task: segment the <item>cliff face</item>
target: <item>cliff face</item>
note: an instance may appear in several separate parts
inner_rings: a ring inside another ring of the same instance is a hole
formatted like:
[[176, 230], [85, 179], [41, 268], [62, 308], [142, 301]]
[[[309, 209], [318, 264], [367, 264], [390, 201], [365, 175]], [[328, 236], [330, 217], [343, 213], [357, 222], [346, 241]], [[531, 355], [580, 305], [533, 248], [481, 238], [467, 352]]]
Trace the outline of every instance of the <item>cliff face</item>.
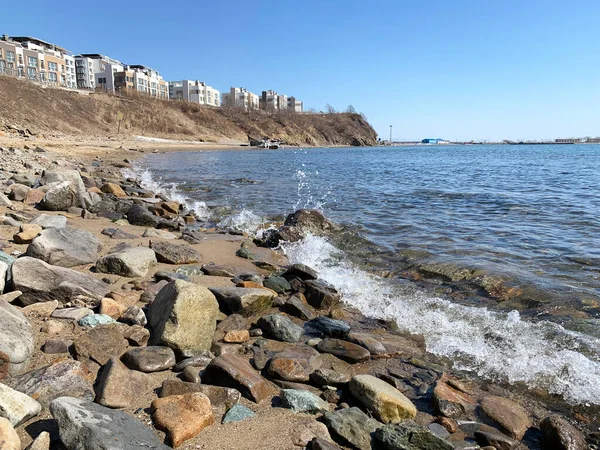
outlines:
[[126, 135], [140, 135], [172, 139], [198, 140], [208, 142], [238, 141], [247, 142], [249, 136], [257, 138], [267, 137], [281, 140], [291, 145], [310, 146], [349, 145], [372, 145], [376, 143], [377, 135], [368, 122], [358, 114], [343, 113], [337, 114], [267, 114], [263, 111], [247, 112], [234, 109], [211, 108], [178, 101], [162, 101], [141, 96], [119, 97], [101, 93], [83, 94], [60, 89], [44, 88], [23, 80], [0, 76], [0, 130], [12, 127], [19, 129], [28, 129], [35, 133], [50, 134], [108, 136], [116, 135], [120, 118], [122, 117], [120, 132]]

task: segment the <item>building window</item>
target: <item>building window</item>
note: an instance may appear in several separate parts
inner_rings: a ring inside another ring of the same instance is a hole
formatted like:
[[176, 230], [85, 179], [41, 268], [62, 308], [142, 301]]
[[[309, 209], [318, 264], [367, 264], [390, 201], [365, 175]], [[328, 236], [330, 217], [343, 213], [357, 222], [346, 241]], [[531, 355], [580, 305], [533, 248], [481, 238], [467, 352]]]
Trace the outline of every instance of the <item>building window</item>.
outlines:
[[1, 60], [0, 61], [0, 72], [4, 73], [6, 69], [6, 65], [5, 61]]
[[[57, 70], [57, 64], [54, 62], [48, 62], [48, 70], [54, 72], [58, 71]], [[43, 66], [42, 67], [43, 69]]]
[[19, 59], [18, 57], [19, 63], [21, 65], [23, 65], [23, 56], [21, 55], [19, 55]]
[[106, 84], [106, 78], [104, 77], [102, 78], [98, 78], [98, 84]]
[[4, 49], [0, 48], [0, 60], [3, 56], [3, 50]]
[[28, 66], [31, 67], [37, 67], [38, 63], [38, 59], [36, 57], [28, 56]]
[[49, 81], [52, 82], [56, 82], [57, 80], [57, 74], [53, 72], [49, 72], [48, 77]]
[[37, 72], [35, 68], [31, 68], [31, 67], [27, 69], [27, 74], [30, 79], [35, 79], [37, 76]]
[[15, 60], [15, 53], [11, 51], [6, 51], [6, 58], [7, 62], [14, 62]]

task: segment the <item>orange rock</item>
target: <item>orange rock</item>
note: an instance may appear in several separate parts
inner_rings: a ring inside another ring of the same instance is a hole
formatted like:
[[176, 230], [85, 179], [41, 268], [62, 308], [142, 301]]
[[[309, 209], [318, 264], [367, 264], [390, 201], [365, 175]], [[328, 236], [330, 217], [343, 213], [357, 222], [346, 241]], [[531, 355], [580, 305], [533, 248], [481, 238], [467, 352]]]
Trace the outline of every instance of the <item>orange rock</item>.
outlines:
[[262, 285], [252, 281], [241, 281], [236, 284], [236, 287], [249, 288], [255, 288], [264, 289], [271, 292], [275, 295], [279, 295], [274, 291], [270, 289], [265, 287]]
[[103, 192], [97, 187], [91, 187], [86, 191], [94, 193], [100, 194]]
[[178, 447], [185, 441], [194, 437], [198, 434], [206, 427], [214, 423], [214, 418], [209, 398], [205, 395], [198, 392], [186, 394], [169, 396], [157, 399], [152, 402], [153, 417], [157, 427], [167, 432], [173, 448]]
[[109, 183], [104, 184], [101, 188], [101, 192], [108, 193], [116, 195], [118, 197], [127, 197], [127, 195], [125, 192], [118, 184], [109, 182]]
[[31, 228], [33, 229], [28, 229], [19, 233], [15, 234], [13, 237], [14, 242], [18, 244], [27, 244], [31, 243], [34, 238], [38, 235], [39, 231], [36, 231], [38, 230]]
[[159, 205], [166, 211], [174, 214], [178, 214], [180, 206], [181, 205], [177, 202], [171, 201], [167, 202], [163, 202]]
[[41, 202], [44, 197], [45, 193], [42, 191], [38, 189], [32, 189], [27, 192], [27, 194], [24, 203], [32, 205]]
[[127, 308], [127, 307], [110, 298], [102, 298], [100, 305], [100, 311], [99, 309], [100, 314], [105, 314], [111, 317], [117, 321], [123, 314]]
[[231, 343], [242, 343], [248, 341], [250, 337], [248, 330], [231, 330], [226, 333], [223, 339], [224, 342]]
[[453, 387], [448, 384], [448, 378], [445, 373], [436, 384], [433, 393], [433, 401], [434, 407], [439, 414], [443, 416], [452, 418], [466, 415], [474, 410], [476, 403], [474, 398], [467, 394]]
[[139, 300], [141, 295], [141, 291], [124, 291], [120, 292], [111, 292], [105, 297], [112, 299], [119, 304], [125, 307], [125, 309], [130, 306], [135, 305]]

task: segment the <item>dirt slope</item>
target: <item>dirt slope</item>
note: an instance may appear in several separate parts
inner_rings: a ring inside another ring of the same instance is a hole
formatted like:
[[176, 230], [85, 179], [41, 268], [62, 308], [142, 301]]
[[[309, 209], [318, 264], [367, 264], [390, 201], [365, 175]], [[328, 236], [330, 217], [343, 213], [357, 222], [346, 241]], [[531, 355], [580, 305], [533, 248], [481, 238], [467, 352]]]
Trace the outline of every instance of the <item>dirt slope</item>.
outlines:
[[366, 120], [358, 114], [267, 114], [263, 111], [247, 112], [237, 110], [205, 107], [180, 101], [163, 101], [140, 96], [120, 97], [100, 93], [84, 94], [58, 89], [44, 88], [23, 80], [0, 76], [0, 130], [29, 130], [35, 134], [78, 136], [112, 136], [117, 134], [119, 112], [123, 115], [120, 134], [217, 142], [225, 140], [246, 142], [249, 135], [255, 138], [267, 137], [284, 141], [290, 145], [313, 146], [344, 145], [373, 145], [376, 141], [376, 133]]

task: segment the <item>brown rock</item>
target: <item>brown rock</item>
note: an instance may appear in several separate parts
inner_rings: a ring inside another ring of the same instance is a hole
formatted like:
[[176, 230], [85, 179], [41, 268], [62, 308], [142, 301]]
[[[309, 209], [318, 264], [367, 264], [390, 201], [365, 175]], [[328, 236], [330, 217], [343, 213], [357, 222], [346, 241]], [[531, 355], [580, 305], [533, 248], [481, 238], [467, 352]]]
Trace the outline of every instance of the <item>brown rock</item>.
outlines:
[[141, 372], [128, 369], [118, 358], [112, 357], [103, 368], [96, 387], [96, 402], [104, 406], [115, 408], [121, 408], [130, 407], [137, 404], [143, 396], [149, 392], [154, 388], [153, 379], [151, 375]]
[[23, 308], [22, 311], [26, 316], [31, 317], [36, 317], [45, 318], [50, 317], [53, 312], [58, 308], [59, 303], [56, 299], [52, 301], [36, 303], [30, 305]]
[[308, 382], [311, 374], [313, 370], [305, 360], [289, 358], [273, 358], [268, 365], [268, 373], [271, 377], [287, 381], [300, 382]]
[[583, 434], [565, 419], [557, 415], [553, 415], [545, 418], [541, 423], [540, 427], [544, 436], [544, 449], [553, 450], [584, 450], [588, 448]]
[[168, 212], [169, 212], [173, 214], [177, 214], [179, 213], [180, 205], [178, 202], [172, 201], [167, 201], [166, 202], [162, 202], [159, 206]]
[[474, 411], [476, 403], [472, 397], [458, 390], [453, 388], [447, 384], [447, 377], [445, 374], [436, 384], [433, 393], [433, 402], [435, 410], [442, 416], [453, 418], [459, 417]]
[[220, 321], [216, 328], [219, 332], [220, 331], [226, 332], [236, 330], [243, 330], [248, 329], [246, 319], [242, 316], [238, 314], [232, 314]]
[[458, 430], [458, 423], [454, 420], [450, 418], [444, 417], [436, 417], [436, 422], [443, 426], [449, 433], [456, 433]]
[[[111, 292], [106, 295], [106, 297], [112, 299], [120, 305], [126, 308], [133, 306], [140, 300], [141, 292], [139, 291], [122, 291], [120, 292]], [[166, 282], [163, 284], [167, 284]]]
[[203, 377], [204, 382], [221, 386], [230, 387], [240, 390], [246, 396], [258, 403], [269, 398], [271, 394], [268, 383], [261, 375], [257, 374], [247, 361], [236, 356], [230, 355], [221, 355], [212, 360], [205, 370]]
[[250, 338], [248, 330], [233, 330], [227, 332], [224, 337], [222, 341], [229, 343], [242, 343], [248, 341]]
[[157, 428], [164, 430], [168, 433], [171, 443], [173, 447], [178, 447], [185, 441], [194, 437], [206, 427], [214, 423], [214, 418], [209, 398], [203, 394], [199, 393], [191, 393], [189, 394], [171, 396], [154, 400], [152, 403], [153, 415]]
[[367, 349], [356, 344], [337, 339], [326, 338], [320, 341], [316, 348], [321, 352], [332, 354], [343, 360], [351, 363], [362, 362], [369, 360], [371, 355]]
[[241, 395], [238, 390], [231, 388], [186, 382], [176, 379], [163, 380], [160, 397], [166, 397], [174, 395], [180, 395], [198, 392], [207, 396], [210, 400], [213, 407], [217, 408], [228, 407], [239, 402]]
[[74, 345], [76, 354], [78, 358], [89, 358], [103, 365], [107, 363], [111, 357], [119, 357], [128, 349], [128, 341], [123, 336], [118, 325], [114, 324], [108, 325], [99, 325], [87, 331], [76, 339]]
[[150, 335], [150, 331], [140, 325], [132, 325], [124, 331], [123, 336], [128, 341], [130, 345], [140, 346], [144, 346], [148, 343]]
[[361, 346], [367, 349], [373, 355], [378, 355], [388, 353], [386, 347], [380, 342], [368, 333], [349, 332], [345, 339], [349, 340], [348, 341]]
[[11, 424], [9, 420], [5, 419], [4, 417], [0, 417], [0, 450], [21, 450], [21, 444], [20, 439], [17, 433]]
[[127, 197], [127, 194], [125, 192], [118, 184], [109, 182], [109, 183], [104, 184], [101, 188], [101, 192], [106, 193], [114, 194], [118, 197]]
[[14, 235], [13, 238], [14, 242], [18, 244], [28, 244], [32, 242], [34, 238], [38, 235], [39, 231], [36, 231], [32, 229], [29, 230], [20, 232]]
[[32, 189], [28, 191], [24, 200], [24, 203], [32, 205], [41, 202], [44, 197], [45, 193], [42, 191], [38, 189]]
[[107, 315], [111, 317], [116, 320], [117, 320], [122, 316], [125, 311], [127, 307], [121, 304], [110, 298], [103, 298], [100, 303], [100, 308], [99, 313]]
[[500, 425], [503, 431], [507, 433], [510, 437], [521, 440], [526, 431], [532, 424], [527, 412], [518, 404], [506, 398], [495, 396], [489, 396], [482, 399], [480, 406], [483, 412], [491, 419]]

